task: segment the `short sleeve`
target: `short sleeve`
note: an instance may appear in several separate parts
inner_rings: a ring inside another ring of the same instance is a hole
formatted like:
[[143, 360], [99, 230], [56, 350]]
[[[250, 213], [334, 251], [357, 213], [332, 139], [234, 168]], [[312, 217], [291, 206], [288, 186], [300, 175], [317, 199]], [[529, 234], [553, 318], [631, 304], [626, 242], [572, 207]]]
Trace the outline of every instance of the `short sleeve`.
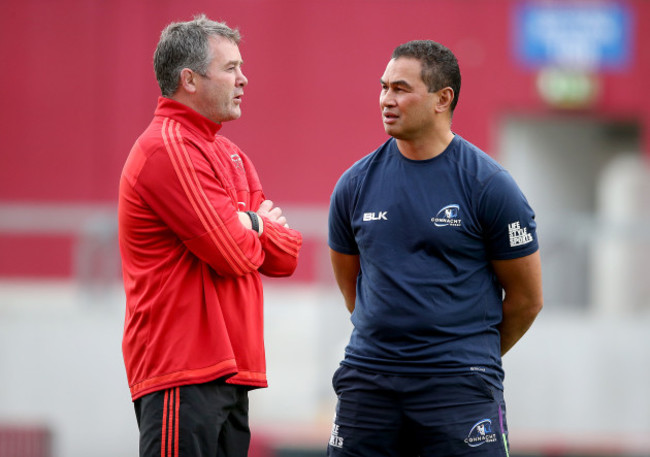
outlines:
[[489, 258], [493, 260], [507, 260], [527, 256], [537, 251], [539, 247], [536, 230], [535, 214], [522, 192], [510, 174], [506, 170], [501, 170], [493, 175], [484, 188], [480, 200], [479, 211]]
[[359, 250], [356, 242], [352, 225], [352, 216], [354, 204], [354, 193], [353, 184], [350, 178], [350, 170], [344, 173], [337, 183], [332, 194], [330, 203], [328, 223], [328, 241], [329, 247], [333, 250], [344, 254], [353, 255], [359, 254]]

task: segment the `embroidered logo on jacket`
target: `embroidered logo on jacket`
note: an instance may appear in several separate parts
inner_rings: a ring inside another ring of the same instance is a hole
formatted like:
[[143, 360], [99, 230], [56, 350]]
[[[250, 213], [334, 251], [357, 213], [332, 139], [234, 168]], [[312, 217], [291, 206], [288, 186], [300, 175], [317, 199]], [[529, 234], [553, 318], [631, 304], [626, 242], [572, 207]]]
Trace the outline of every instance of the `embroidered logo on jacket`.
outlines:
[[459, 227], [462, 225], [462, 220], [458, 218], [459, 214], [460, 208], [458, 204], [451, 204], [446, 206], [439, 210], [435, 217], [431, 218], [431, 222], [433, 222], [435, 226], [440, 227], [448, 226]]
[[242, 160], [240, 156], [236, 153], [232, 154], [231, 153], [230, 157], [232, 161], [237, 169], [244, 170], [244, 165]]

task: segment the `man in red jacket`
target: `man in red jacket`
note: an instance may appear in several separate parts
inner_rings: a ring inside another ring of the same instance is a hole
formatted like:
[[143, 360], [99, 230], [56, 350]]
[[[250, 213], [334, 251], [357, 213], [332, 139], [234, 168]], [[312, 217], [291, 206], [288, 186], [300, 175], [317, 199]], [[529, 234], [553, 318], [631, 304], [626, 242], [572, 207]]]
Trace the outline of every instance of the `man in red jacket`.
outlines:
[[202, 15], [189, 22], [172, 23], [163, 30], [154, 57], [154, 69], [162, 92], [152, 122], [135, 143], [124, 166], [119, 191], [119, 237], [127, 304], [123, 342], [123, 352], [128, 380], [140, 432], [140, 456], [247, 456], [250, 439], [248, 423], [248, 390], [267, 386], [263, 337], [263, 301], [260, 274], [289, 277], [295, 269], [302, 238], [300, 233], [289, 228], [281, 209], [265, 198], [254, 165], [236, 145], [218, 133], [223, 122], [238, 119], [247, 78], [242, 74], [238, 31]]

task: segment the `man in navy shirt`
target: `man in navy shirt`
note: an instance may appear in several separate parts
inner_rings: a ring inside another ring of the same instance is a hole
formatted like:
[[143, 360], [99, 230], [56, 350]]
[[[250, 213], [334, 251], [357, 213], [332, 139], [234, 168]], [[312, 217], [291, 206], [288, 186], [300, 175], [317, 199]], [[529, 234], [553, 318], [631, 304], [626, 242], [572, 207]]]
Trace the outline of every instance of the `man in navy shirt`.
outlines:
[[329, 244], [334, 274], [348, 308], [354, 328], [342, 362], [332, 381], [339, 400], [328, 449], [329, 456], [508, 456], [508, 445], [501, 357], [524, 335], [542, 307], [541, 269], [534, 213], [510, 174], [481, 150], [451, 131], [451, 121], [460, 90], [460, 70], [452, 51], [434, 41], [413, 41], [396, 47], [381, 79], [380, 105], [384, 128], [391, 138], [374, 152], [360, 160], [343, 174], [332, 193], [329, 222]]

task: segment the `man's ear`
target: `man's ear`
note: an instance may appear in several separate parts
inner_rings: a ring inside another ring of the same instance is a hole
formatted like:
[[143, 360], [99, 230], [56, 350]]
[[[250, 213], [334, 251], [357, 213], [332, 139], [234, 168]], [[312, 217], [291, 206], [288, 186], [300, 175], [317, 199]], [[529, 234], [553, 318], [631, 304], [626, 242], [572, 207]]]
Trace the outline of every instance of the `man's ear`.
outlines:
[[437, 112], [443, 113], [441, 112], [449, 111], [452, 102], [455, 96], [453, 89], [449, 86], [439, 90], [438, 93], [438, 100], [435, 107]]
[[196, 92], [197, 88], [196, 83], [197, 74], [188, 68], [184, 68], [181, 72], [180, 77], [179, 86], [188, 93], [192, 94]]

